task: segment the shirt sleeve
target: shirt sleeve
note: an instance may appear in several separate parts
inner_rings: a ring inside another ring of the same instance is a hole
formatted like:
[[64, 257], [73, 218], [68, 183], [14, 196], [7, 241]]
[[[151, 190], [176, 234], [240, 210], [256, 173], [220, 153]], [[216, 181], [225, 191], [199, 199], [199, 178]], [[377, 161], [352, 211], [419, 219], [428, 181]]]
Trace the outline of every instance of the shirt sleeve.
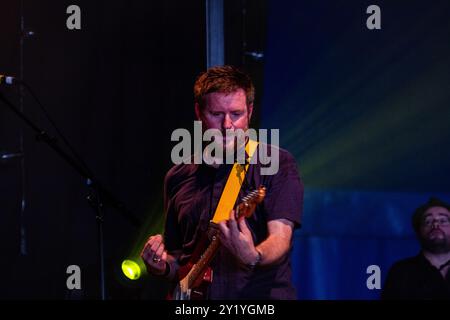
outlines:
[[303, 201], [304, 187], [294, 158], [291, 154], [284, 150], [280, 152], [280, 160], [279, 169], [277, 173], [271, 177], [270, 183], [264, 203], [265, 210], [267, 214], [267, 220], [287, 219], [293, 222], [295, 228], [301, 227], [301, 220], [303, 209]]

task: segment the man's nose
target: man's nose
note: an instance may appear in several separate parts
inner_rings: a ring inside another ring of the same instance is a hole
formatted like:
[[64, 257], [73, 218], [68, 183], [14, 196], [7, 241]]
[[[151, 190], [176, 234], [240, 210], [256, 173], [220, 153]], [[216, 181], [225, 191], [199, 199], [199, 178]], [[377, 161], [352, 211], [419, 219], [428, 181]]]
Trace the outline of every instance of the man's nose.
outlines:
[[222, 125], [223, 129], [231, 129], [233, 125], [232, 121], [229, 115], [227, 114], [225, 114]]

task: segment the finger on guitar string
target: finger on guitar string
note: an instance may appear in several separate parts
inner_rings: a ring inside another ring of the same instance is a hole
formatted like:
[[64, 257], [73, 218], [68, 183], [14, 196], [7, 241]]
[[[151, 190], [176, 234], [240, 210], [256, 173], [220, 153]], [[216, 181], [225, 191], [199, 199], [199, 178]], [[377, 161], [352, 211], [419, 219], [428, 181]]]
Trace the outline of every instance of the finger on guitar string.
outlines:
[[230, 234], [230, 230], [227, 225], [227, 223], [226, 221], [222, 221], [218, 223], [219, 235], [220, 239], [223, 241], [227, 241], [228, 238], [229, 240]]
[[231, 210], [233, 211], [230, 211], [230, 218], [227, 222], [228, 227], [230, 231], [230, 235], [231, 237], [235, 237], [239, 235], [240, 230], [239, 230], [237, 222], [235, 218], [235, 210]]

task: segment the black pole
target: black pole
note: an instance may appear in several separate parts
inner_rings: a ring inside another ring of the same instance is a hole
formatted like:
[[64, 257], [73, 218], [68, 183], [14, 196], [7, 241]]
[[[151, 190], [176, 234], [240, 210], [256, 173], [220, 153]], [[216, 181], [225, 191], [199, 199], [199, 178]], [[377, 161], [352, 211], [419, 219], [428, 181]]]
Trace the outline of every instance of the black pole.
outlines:
[[[100, 295], [102, 300], [106, 300], [105, 275], [104, 253], [103, 232], [103, 221], [104, 223], [103, 204], [99, 195], [99, 191], [93, 188], [91, 194], [87, 196], [87, 200], [96, 213], [97, 234], [99, 257], [99, 268], [100, 274], [99, 272], [100, 277], [99, 282], [100, 280]], [[90, 180], [88, 180], [86, 184], [90, 185]]]
[[95, 210], [98, 233], [98, 243], [100, 274], [100, 291], [102, 300], [106, 300], [105, 277], [104, 249], [103, 232], [104, 210], [104, 201], [119, 211], [136, 227], [140, 225], [140, 221], [129, 211], [125, 207], [122, 203], [97, 180], [89, 169], [85, 165], [81, 165], [59, 146], [57, 140], [32, 122], [27, 116], [17, 108], [0, 92], [0, 101], [2, 101], [21, 119], [30, 127], [34, 130], [38, 141], [43, 141], [62, 158], [86, 180], [88, 185], [91, 189], [91, 192], [87, 199], [89, 203]]
[[[20, 217], [19, 221], [20, 225], [20, 253], [23, 257], [27, 255], [27, 237], [25, 225], [25, 212], [27, 204], [26, 181], [26, 168], [25, 157], [20, 158], [21, 187]], [[24, 41], [27, 36], [25, 29], [24, 6], [23, 0], [20, 0], [20, 39], [19, 66], [20, 78], [23, 79], [24, 75]], [[23, 154], [25, 153], [24, 146], [24, 135], [23, 128], [19, 128], [19, 153]], [[19, 107], [21, 112], [24, 113], [24, 93], [22, 85], [19, 89]]]

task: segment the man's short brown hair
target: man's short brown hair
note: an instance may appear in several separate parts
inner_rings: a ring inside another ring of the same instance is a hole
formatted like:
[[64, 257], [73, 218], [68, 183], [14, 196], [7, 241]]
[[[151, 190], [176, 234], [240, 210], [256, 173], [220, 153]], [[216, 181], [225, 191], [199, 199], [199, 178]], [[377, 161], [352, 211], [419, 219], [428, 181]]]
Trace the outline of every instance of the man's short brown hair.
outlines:
[[227, 66], [219, 66], [213, 67], [200, 74], [194, 85], [194, 96], [195, 102], [199, 104], [200, 108], [204, 109], [204, 96], [209, 93], [215, 92], [219, 92], [228, 94], [234, 92], [239, 89], [244, 89], [246, 96], [246, 101], [247, 107], [253, 103], [254, 99], [255, 89], [250, 76], [233, 66], [225, 65]]

